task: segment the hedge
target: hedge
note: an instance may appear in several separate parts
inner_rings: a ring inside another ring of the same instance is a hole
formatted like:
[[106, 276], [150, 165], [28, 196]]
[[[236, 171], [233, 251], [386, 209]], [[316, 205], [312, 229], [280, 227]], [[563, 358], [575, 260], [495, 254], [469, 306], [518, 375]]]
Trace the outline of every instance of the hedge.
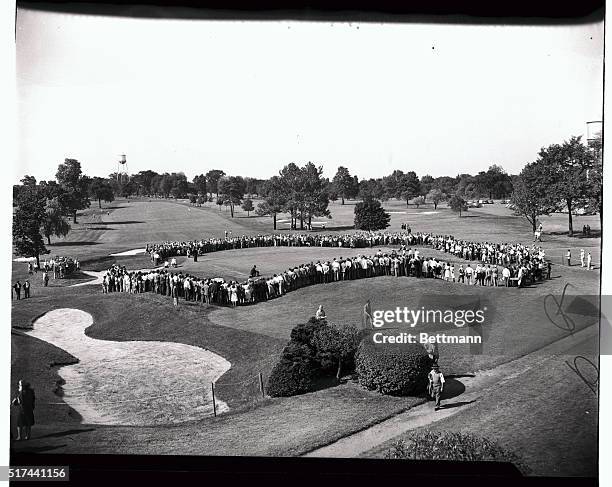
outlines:
[[522, 458], [515, 453], [504, 448], [494, 441], [487, 438], [463, 433], [427, 431], [419, 433], [411, 433], [406, 440], [398, 440], [385, 454], [386, 459], [431, 460], [468, 461], [486, 461], [509, 462], [513, 464], [524, 474], [530, 474], [530, 467], [525, 464]]
[[360, 384], [367, 389], [377, 391], [383, 394], [396, 396], [417, 395], [425, 391], [428, 381], [427, 377], [430, 370], [432, 362], [422, 345], [417, 343], [411, 344], [375, 344], [372, 338], [369, 334], [361, 340], [356, 355], [356, 369]]

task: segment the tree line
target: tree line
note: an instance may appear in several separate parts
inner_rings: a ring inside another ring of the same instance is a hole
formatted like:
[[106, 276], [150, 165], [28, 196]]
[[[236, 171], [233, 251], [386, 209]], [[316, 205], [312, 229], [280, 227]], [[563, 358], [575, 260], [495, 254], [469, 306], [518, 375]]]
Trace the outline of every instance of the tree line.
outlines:
[[[13, 191], [14, 208], [13, 239], [16, 252], [24, 256], [36, 257], [47, 252], [43, 236], [51, 244], [51, 236], [64, 237], [70, 230], [69, 218], [77, 224], [77, 212], [89, 207], [94, 200], [101, 209], [102, 201], [111, 202], [118, 197], [188, 198], [191, 203], [197, 205], [215, 201], [218, 206], [227, 206], [233, 219], [236, 205], [240, 205], [249, 216], [252, 210], [261, 216], [272, 216], [275, 231], [279, 214], [290, 216], [290, 229], [311, 228], [313, 217], [331, 217], [329, 206], [331, 201], [361, 200], [355, 207], [355, 228], [373, 230], [387, 228], [390, 218], [380, 204], [394, 197], [416, 207], [430, 201], [436, 209], [440, 202], [447, 201], [450, 208], [460, 213], [467, 209], [467, 200], [485, 197], [489, 199], [510, 198], [515, 213], [526, 218], [535, 232], [539, 216], [567, 210], [569, 235], [573, 235], [572, 215], [579, 209], [602, 214], [602, 141], [601, 136], [588, 146], [583, 144], [580, 137], [572, 137], [567, 141], [541, 149], [537, 160], [526, 165], [519, 175], [508, 175], [502, 167], [495, 164], [475, 175], [463, 174], [435, 178], [429, 175], [419, 176], [413, 171], [395, 170], [386, 176], [361, 180], [344, 166], [340, 166], [332, 179], [323, 177], [323, 166], [309, 162], [301, 166], [293, 162], [286, 165], [275, 175], [267, 179], [252, 178], [226, 174], [223, 170], [215, 169], [196, 175], [190, 182], [183, 172], [162, 173], [146, 170], [130, 176], [114, 173], [105, 178], [88, 176], [82, 173], [80, 161], [68, 158], [58, 166], [55, 180], [37, 182], [33, 176], [25, 176]], [[256, 195], [261, 200], [255, 208], [252, 198]]]

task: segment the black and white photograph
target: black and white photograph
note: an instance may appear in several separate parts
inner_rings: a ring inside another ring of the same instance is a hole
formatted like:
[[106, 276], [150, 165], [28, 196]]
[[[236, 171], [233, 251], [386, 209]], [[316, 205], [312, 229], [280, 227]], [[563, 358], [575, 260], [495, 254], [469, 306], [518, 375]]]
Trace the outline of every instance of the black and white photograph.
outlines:
[[212, 458], [295, 461], [303, 473], [346, 459], [357, 472], [375, 466], [400, 476], [461, 475], [496, 481], [529, 478], [597, 481], [599, 473], [600, 354], [612, 354], [612, 333], [604, 340], [602, 260], [604, 149], [604, 5], [559, 18], [460, 17], [442, 14], [390, 16], [343, 13], [244, 14], [183, 6], [123, 5], [17, 2], [15, 20], [15, 161], [8, 169], [12, 187], [10, 293], [10, 480], [77, 478], [79, 472], [59, 469], [56, 458], [86, 462], [113, 457], [160, 465], [183, 459], [197, 465]]

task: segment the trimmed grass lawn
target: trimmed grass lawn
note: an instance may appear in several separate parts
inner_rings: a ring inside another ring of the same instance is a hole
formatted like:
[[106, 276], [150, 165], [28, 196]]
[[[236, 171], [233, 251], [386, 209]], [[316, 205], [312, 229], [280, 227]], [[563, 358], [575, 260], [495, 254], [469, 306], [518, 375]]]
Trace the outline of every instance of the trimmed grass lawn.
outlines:
[[[297, 397], [261, 400], [257, 375], [261, 371], [265, 382], [295, 324], [306, 321], [321, 303], [331, 321], [360, 324], [363, 305], [369, 299], [374, 310], [392, 310], [397, 307], [450, 306], [468, 299], [488, 307], [482, 352], [476, 355], [459, 345], [440, 345], [440, 362], [446, 373], [467, 373], [490, 367], [533, 351], [568, 334], [546, 318], [547, 294], [560, 295], [568, 281], [575, 286], [568, 294], [598, 294], [600, 273], [555, 264], [552, 280], [525, 289], [479, 288], [426, 279], [384, 277], [308, 287], [269, 302], [232, 309], [181, 302], [175, 310], [169, 298], [156, 295], [101, 294], [100, 286], [68, 287], [90, 278], [81, 274], [65, 280], [51, 280], [48, 288], [42, 287], [40, 274], [32, 278], [32, 299], [12, 303], [12, 385], [21, 377], [31, 381], [39, 399], [35, 435], [38, 439], [18, 447], [38, 451], [144, 453], [294, 455], [325, 444], [381, 420], [421, 401], [417, 398], [391, 398], [365, 391], [351, 382]], [[229, 360], [233, 367], [216, 382], [217, 396], [229, 404], [231, 413], [193, 423], [152, 428], [104, 427], [78, 427], [80, 415], [66, 406], [52, 406], [45, 403], [62, 401], [55, 393], [58, 379], [56, 366], [76, 360], [63, 351], [19, 332], [44, 312], [63, 307], [77, 308], [92, 314], [95, 323], [85, 332], [93, 338], [118, 341], [133, 340], [172, 341], [206, 348]], [[134, 269], [151, 267], [147, 256], [109, 257], [110, 253], [145, 247], [147, 242], [222, 237], [225, 229], [234, 235], [271, 233], [271, 217], [245, 217], [239, 209], [234, 219], [214, 205], [196, 209], [181, 201], [117, 201], [108, 208], [85, 210], [70, 235], [51, 246], [51, 254], [77, 257], [85, 270], [101, 270], [116, 262]], [[531, 228], [500, 205], [488, 205], [461, 218], [446, 208], [405, 208], [405, 203], [393, 201], [384, 204], [392, 213], [392, 230], [398, 230], [401, 222], [408, 222], [414, 231], [444, 233], [475, 240], [531, 242]], [[301, 263], [371, 252], [367, 249], [313, 248], [263, 248], [221, 252], [200, 256], [198, 264], [181, 257], [179, 270], [201, 276], [218, 276], [243, 280], [255, 263], [263, 274], [272, 274]], [[599, 240], [549, 235], [543, 244], [547, 254], [559, 259], [567, 247], [589, 246], [597, 263]], [[530, 403], [516, 390], [516, 409], [508, 409], [507, 418], [495, 416], [495, 406], [488, 413], [492, 430], [509, 431], [508, 423], [516, 420], [516, 414], [525, 415]], [[350, 232], [354, 202], [343, 205], [331, 204], [332, 217], [326, 228]], [[578, 331], [595, 320], [587, 303], [569, 310]], [[543, 220], [545, 230], [563, 232], [567, 216], [555, 215]], [[13, 263], [13, 280], [27, 278], [27, 264]], [[576, 229], [589, 222], [593, 230], [599, 229], [598, 217], [576, 217]], [[556, 391], [561, 399], [549, 401], [555, 405], [572, 393], [581, 401], [580, 389], [563, 391], [560, 383]], [[534, 376], [533, 395], [547, 378]], [[71, 441], [65, 439], [66, 430], [80, 428]], [[426, 249], [422, 253], [446, 258], [445, 254]], [[525, 436], [542, 434], [537, 424]], [[559, 438], [571, 438], [560, 429]]]
[[[552, 358], [541, 368], [533, 369], [521, 376], [494, 389], [485, 397], [463, 412], [434, 423], [429, 428], [421, 428], [414, 431], [432, 430], [471, 433], [497, 440], [501, 445], [518, 453], [526, 460], [534, 475], [559, 476], [595, 476], [597, 471], [597, 434], [598, 402], [597, 397], [580, 378], [563, 362], [572, 361], [575, 355], [582, 355], [597, 363], [596, 343], [589, 339], [586, 343], [578, 343], [564, 355]], [[367, 457], [382, 457], [393, 442], [409, 435], [403, 435], [363, 455]], [[588, 367], [582, 367], [587, 379], [591, 380]]]

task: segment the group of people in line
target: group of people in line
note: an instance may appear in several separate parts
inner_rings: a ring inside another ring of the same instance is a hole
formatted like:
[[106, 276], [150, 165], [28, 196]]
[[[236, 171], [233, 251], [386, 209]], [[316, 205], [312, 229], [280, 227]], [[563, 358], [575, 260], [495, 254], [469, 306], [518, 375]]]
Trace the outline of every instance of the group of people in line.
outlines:
[[52, 272], [54, 279], [58, 278], [62, 279], [68, 276], [74, 272], [80, 270], [80, 263], [77, 259], [73, 259], [69, 257], [54, 257], [49, 260], [50, 261], [44, 260], [40, 266], [35, 262], [28, 262], [28, 275], [37, 274], [40, 270], [43, 274], [43, 281], [45, 274]]
[[182, 256], [193, 257], [197, 262], [197, 256], [210, 252], [258, 247], [325, 247], [362, 248], [392, 245], [429, 245], [434, 234], [403, 232], [357, 232], [350, 234], [296, 234], [284, 235], [276, 234], [219, 238], [214, 238], [190, 241], [169, 241], [147, 245], [146, 251], [151, 257], [152, 262], [157, 263], [175, 256]]
[[[581, 267], [589, 270], [593, 270], [592, 256], [590, 251], [586, 252], [582, 247], [580, 250], [580, 257]], [[571, 249], [568, 249], [565, 257], [567, 262], [567, 266], [572, 266], [572, 258]]]
[[[269, 277], [262, 277], [254, 265], [248, 278], [241, 282], [219, 278], [204, 278], [166, 268], [141, 271], [129, 271], [123, 266], [114, 265], [104, 274], [102, 282], [103, 293], [115, 292], [136, 293], [151, 292], [171, 297], [176, 307], [180, 299], [201, 303], [235, 306], [269, 300], [306, 286], [381, 276], [432, 278], [469, 285], [492, 286], [522, 286], [550, 277], [551, 268], [542, 249], [534, 246], [530, 248], [521, 244], [478, 243], [458, 240], [451, 236], [404, 233], [355, 233], [350, 241], [343, 236], [333, 237], [352, 246], [368, 246], [372, 240], [386, 245], [400, 243], [400, 248], [384, 252], [380, 249], [374, 253], [301, 264]], [[206, 248], [200, 242], [151, 244], [147, 247], [147, 251], [167, 257], [173, 253], [189, 255], [193, 248], [198, 253]], [[456, 265], [451, 260], [443, 261], [437, 258], [424, 256], [419, 249], [409, 245], [426, 245], [459, 258], [479, 262]], [[228, 239], [225, 245], [232, 246], [239, 242], [242, 248], [259, 244], [274, 245], [275, 240], [263, 236]], [[325, 237], [307, 235], [307, 240], [320, 244], [327, 241]], [[290, 239], [280, 236], [280, 241], [304, 243], [300, 238]], [[174, 256], [172, 268], [177, 265]], [[217, 250], [224, 246], [219, 244]]]

